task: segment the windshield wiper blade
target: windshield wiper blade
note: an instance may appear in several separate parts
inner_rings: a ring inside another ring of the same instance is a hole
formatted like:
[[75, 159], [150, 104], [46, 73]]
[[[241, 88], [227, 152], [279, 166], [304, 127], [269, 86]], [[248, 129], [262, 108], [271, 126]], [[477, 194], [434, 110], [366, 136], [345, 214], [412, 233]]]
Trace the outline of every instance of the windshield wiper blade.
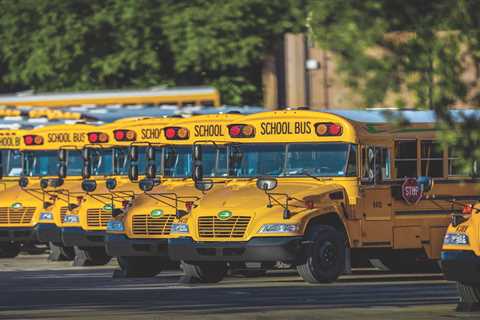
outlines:
[[325, 178], [321, 178], [313, 175], [309, 172], [304, 170], [299, 173], [309, 177], [321, 182], [324, 181], [329, 180], [331, 179]]

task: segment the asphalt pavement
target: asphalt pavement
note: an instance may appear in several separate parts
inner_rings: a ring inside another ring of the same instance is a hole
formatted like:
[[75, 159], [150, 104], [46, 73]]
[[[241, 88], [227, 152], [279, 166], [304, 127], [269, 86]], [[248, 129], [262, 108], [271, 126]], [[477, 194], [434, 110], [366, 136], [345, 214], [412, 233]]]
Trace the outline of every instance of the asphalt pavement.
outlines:
[[455, 311], [458, 298], [455, 284], [444, 280], [441, 274], [423, 274], [407, 275], [391, 274], [370, 269], [354, 270], [353, 275], [343, 276], [337, 283], [316, 285], [307, 284], [296, 274], [290, 271], [272, 272], [263, 277], [247, 278], [239, 276], [229, 277], [218, 284], [182, 284], [178, 282], [182, 272], [173, 270], [164, 272], [153, 278], [134, 278], [124, 279], [112, 278], [115, 262], [103, 267], [71, 267], [69, 262], [47, 262], [45, 256], [21, 256], [15, 259], [0, 259], [0, 319], [207, 319], [357, 319], [361, 317], [368, 319], [480, 319], [480, 313], [460, 313]]

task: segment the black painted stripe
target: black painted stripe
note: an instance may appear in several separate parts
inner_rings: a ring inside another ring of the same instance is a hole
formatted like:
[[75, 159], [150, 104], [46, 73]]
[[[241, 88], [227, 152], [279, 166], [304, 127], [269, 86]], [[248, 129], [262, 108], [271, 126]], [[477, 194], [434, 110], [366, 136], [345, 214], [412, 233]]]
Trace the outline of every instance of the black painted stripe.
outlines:
[[385, 245], [389, 246], [390, 244], [390, 242], [388, 241], [386, 242], [363, 242], [362, 245], [365, 246], [376, 246]]
[[442, 215], [454, 213], [460, 213], [463, 211], [459, 210], [442, 210], [436, 209], [438, 210], [421, 210], [395, 211], [394, 212], [395, 215]]

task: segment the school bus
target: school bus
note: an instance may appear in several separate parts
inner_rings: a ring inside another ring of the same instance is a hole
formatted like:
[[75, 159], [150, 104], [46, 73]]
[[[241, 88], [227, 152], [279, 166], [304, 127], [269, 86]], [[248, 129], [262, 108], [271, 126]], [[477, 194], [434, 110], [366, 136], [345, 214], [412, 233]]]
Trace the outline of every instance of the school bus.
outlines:
[[[62, 241], [64, 245], [75, 247], [75, 265], [101, 265], [107, 263], [111, 258], [105, 251], [104, 239], [106, 226], [111, 217], [129, 206], [135, 197], [136, 186], [132, 185], [127, 175], [129, 166], [129, 148], [131, 144], [149, 145], [152, 136], [158, 135], [164, 125], [175, 120], [171, 118], [129, 118], [93, 128], [86, 132], [87, 142], [84, 147], [83, 156], [82, 180], [77, 182], [77, 187], [82, 192], [77, 194], [75, 203], [70, 206], [64, 206], [60, 208]], [[146, 149], [142, 148], [139, 154], [140, 162], [144, 163]], [[139, 127], [147, 130], [135, 130]], [[139, 173], [144, 175], [144, 169]]]
[[478, 201], [476, 204], [466, 204], [461, 212], [453, 212], [450, 225], [445, 236], [442, 251], [442, 269], [447, 279], [453, 281], [457, 281], [458, 290], [460, 297], [460, 308], [469, 308], [480, 303], [480, 220], [479, 216], [480, 208]]
[[126, 105], [146, 104], [155, 105], [170, 105], [183, 106], [192, 105], [213, 106], [217, 107], [220, 106], [220, 95], [216, 89], [209, 87], [179, 87], [177, 88], [154, 89], [148, 90], [128, 90], [106, 91], [89, 92], [67, 93], [52, 93], [25, 95], [6, 95], [0, 96], [0, 105], [11, 106], [45, 107], [52, 108], [64, 107], [80, 105], [115, 105], [113, 104]]
[[[397, 111], [396, 116], [408, 119], [410, 123], [400, 128], [393, 124], [379, 111], [353, 111], [319, 112], [300, 110], [288, 110], [254, 114], [228, 124], [229, 138], [234, 141], [228, 149], [228, 177], [221, 188], [217, 187], [205, 194], [187, 217], [171, 226], [176, 232], [168, 242], [170, 259], [184, 262], [184, 270], [189, 276], [208, 282], [220, 281], [225, 274], [228, 262], [268, 262], [282, 261], [293, 264], [306, 282], [334, 282], [345, 271], [350, 270], [351, 262], [359, 258], [378, 258], [394, 271], [411, 271], [433, 266], [431, 259], [439, 259], [444, 234], [449, 221], [451, 203], [441, 198], [431, 199], [430, 194], [457, 196], [464, 201], [476, 195], [473, 186], [477, 183], [474, 179], [466, 184], [461, 183], [465, 176], [458, 168], [458, 162], [453, 149], [444, 148], [438, 141], [434, 118], [431, 112]], [[194, 180], [202, 186], [202, 162], [195, 158]]]
[[227, 129], [226, 124], [243, 116], [237, 114], [213, 114], [182, 119], [163, 127], [141, 127], [137, 130], [151, 132], [146, 138], [150, 143], [147, 159], [146, 177], [138, 180], [135, 173], [138, 165], [132, 160], [131, 180], [138, 181], [138, 186], [144, 193], [136, 196], [132, 204], [124, 213], [117, 216], [109, 223], [107, 230], [106, 247], [109, 254], [117, 257], [121, 270], [121, 275], [125, 277], [136, 276], [153, 276], [157, 274], [168, 265], [167, 239], [170, 237], [171, 225], [175, 218], [188, 214], [188, 212], [204, 194], [195, 188], [191, 179], [192, 169], [192, 148], [195, 143], [205, 145], [203, 152], [204, 174], [208, 176], [221, 177], [226, 174], [226, 154], [223, 139], [227, 138]]
[[34, 226], [36, 240], [49, 244], [52, 253], [49, 258], [53, 260], [73, 260], [74, 253], [72, 247], [63, 247], [59, 225], [61, 225], [59, 208], [75, 202], [76, 196], [81, 190], [75, 187], [81, 181], [82, 165], [82, 148], [87, 142], [87, 132], [92, 131], [95, 126], [77, 123], [45, 126], [30, 131], [22, 136], [25, 146], [23, 150], [24, 166], [24, 174], [20, 181], [21, 190], [28, 195], [23, 197], [24, 202], [41, 202], [37, 224]]
[[[20, 151], [23, 147], [22, 135], [24, 130], [18, 129], [16, 130], [0, 130], [0, 190], [1, 198], [7, 197], [11, 194], [10, 189], [17, 190], [18, 182], [22, 168], [21, 155]], [[28, 224], [29, 217], [26, 217], [21, 209], [13, 208], [13, 203], [9, 203], [9, 205], [3, 206], [0, 205], [0, 258], [10, 258], [14, 257], [19, 253], [23, 242], [28, 242], [32, 240], [30, 233], [24, 227], [25, 223]]]

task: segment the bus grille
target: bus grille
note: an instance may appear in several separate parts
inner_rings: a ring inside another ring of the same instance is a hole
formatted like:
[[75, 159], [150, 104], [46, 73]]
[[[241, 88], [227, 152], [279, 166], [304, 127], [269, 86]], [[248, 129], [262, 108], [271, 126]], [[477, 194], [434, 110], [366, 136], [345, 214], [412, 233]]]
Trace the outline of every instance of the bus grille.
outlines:
[[98, 209], [88, 209], [87, 212], [87, 225], [90, 227], [106, 227], [108, 222], [112, 219], [112, 211], [108, 210]]
[[148, 215], [134, 215], [132, 219], [132, 230], [133, 234], [140, 235], [166, 235], [170, 234], [172, 224], [175, 218], [175, 215], [164, 215], [158, 218], [153, 218]]
[[0, 207], [0, 224], [26, 224], [31, 223], [35, 209], [35, 207], [27, 207], [16, 209], [8, 207]]
[[198, 222], [198, 226], [199, 236], [203, 238], [243, 238], [252, 217], [244, 216], [233, 216], [226, 220], [222, 220], [218, 218], [213, 216], [207, 217], [199, 217]]

